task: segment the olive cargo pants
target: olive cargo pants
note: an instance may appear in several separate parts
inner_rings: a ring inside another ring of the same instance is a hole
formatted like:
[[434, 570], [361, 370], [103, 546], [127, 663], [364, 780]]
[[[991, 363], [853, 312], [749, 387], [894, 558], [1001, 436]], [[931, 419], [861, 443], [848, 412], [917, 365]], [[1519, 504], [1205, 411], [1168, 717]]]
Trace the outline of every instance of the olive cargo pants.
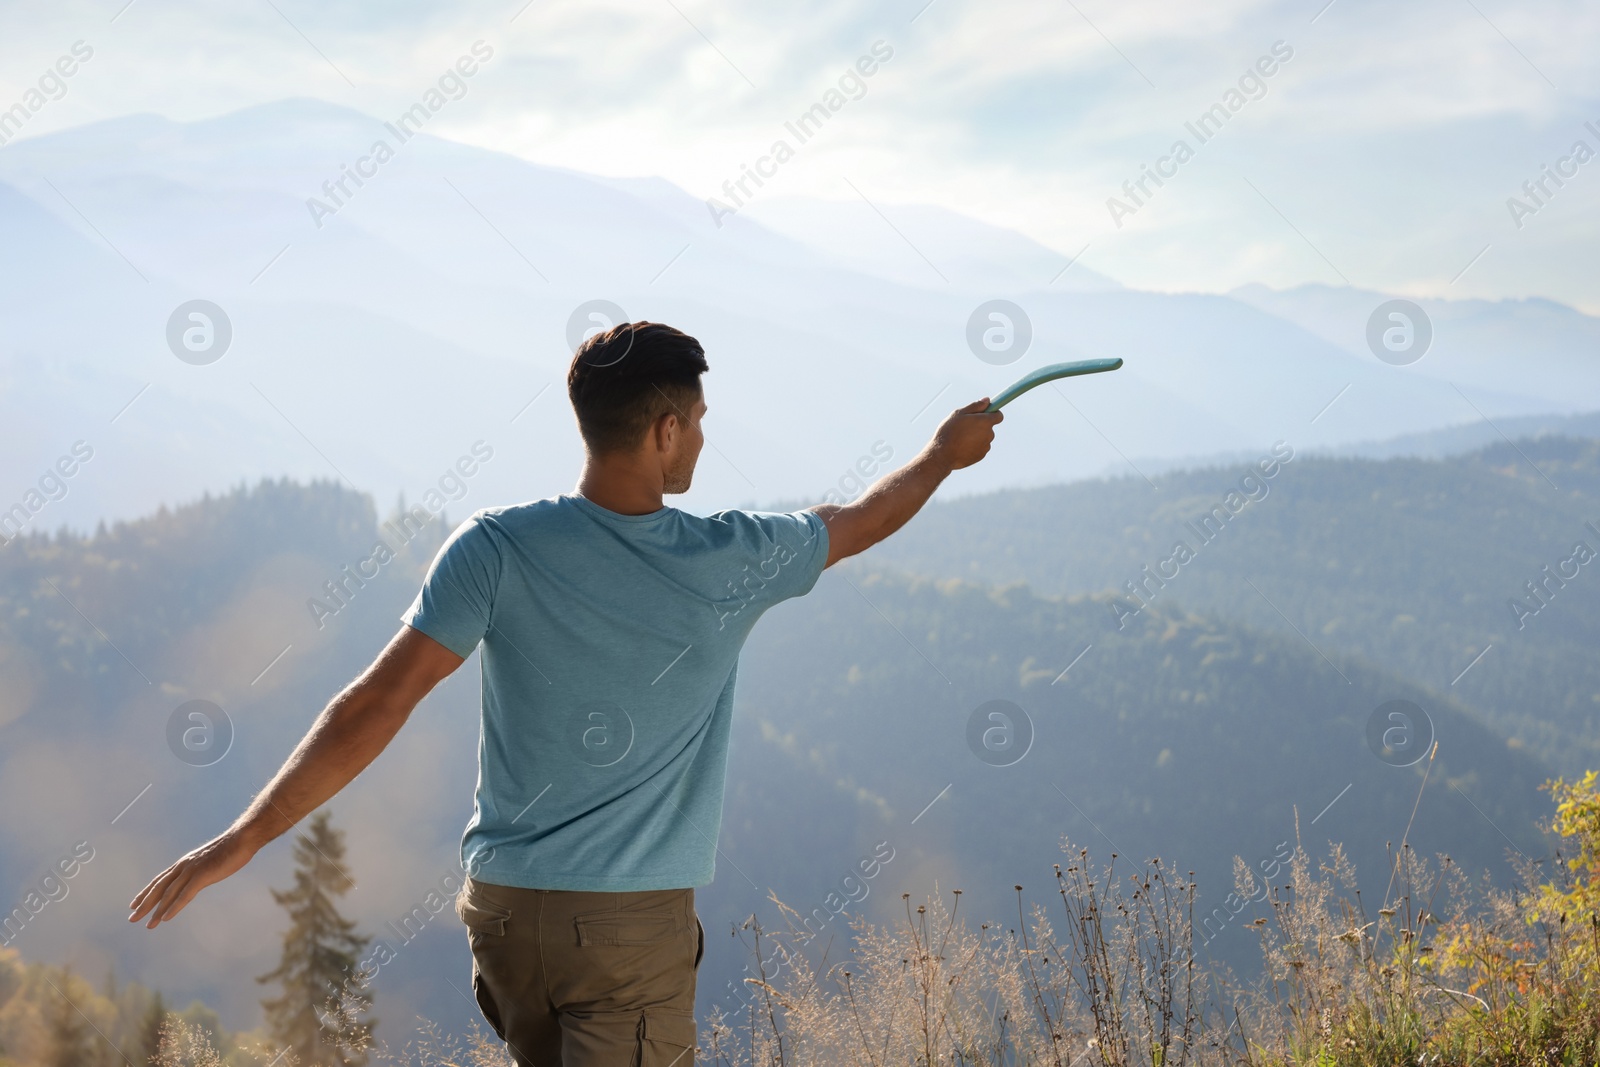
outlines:
[[468, 929], [473, 958], [473, 990], [485, 1018], [508, 1047], [519, 1067], [693, 1067], [697, 1034], [694, 1016], [696, 973], [704, 948], [704, 933], [693, 907], [693, 889], [611, 893], [524, 889], [480, 882], [468, 877], [457, 898], [456, 911]]

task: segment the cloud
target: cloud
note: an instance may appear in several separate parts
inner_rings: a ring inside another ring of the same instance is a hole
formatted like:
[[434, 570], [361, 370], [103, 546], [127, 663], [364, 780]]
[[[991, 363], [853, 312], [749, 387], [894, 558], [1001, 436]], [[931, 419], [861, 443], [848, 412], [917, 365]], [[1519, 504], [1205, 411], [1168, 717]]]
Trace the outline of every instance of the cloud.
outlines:
[[[1175, 289], [1339, 279], [1239, 178], [1278, 189], [1295, 210], [1277, 206], [1308, 237], [1347, 242], [1341, 256], [1368, 286], [1446, 287], [1461, 263], [1495, 237], [1506, 197], [1542, 159], [1569, 142], [1582, 117], [1600, 118], [1600, 74], [1588, 58], [1600, 29], [1600, 10], [1573, 0], [1519, 6], [1433, 2], [1399, 8], [1366, 0], [1241, 0], [1209, 5], [996, 2], [978, 6], [944, 0], [804, 7], [649, 0], [367, 5], [284, 3], [227, 11], [189, 2], [153, 15], [137, 2], [111, 22], [103, 6], [81, 2], [4, 16], [0, 54], [6, 70], [29, 71], [81, 36], [97, 47], [96, 69], [27, 131], [32, 134], [139, 109], [187, 120], [291, 96], [314, 96], [383, 117], [409, 104], [465, 46], [482, 37], [498, 51], [493, 69], [430, 132], [576, 170], [611, 175], [661, 175], [703, 198], [767, 149], [783, 121], [810, 104], [875, 39], [897, 51], [870, 94], [782, 171], [773, 192], [847, 200], [861, 193], [884, 200], [935, 203], [1022, 231], [1069, 254], [1095, 240], [1087, 261], [1136, 285]], [[1109, 228], [1104, 201], [1277, 39], [1295, 47], [1295, 63], [1160, 206], [1120, 232]], [[1593, 281], [1578, 269], [1593, 224], [1580, 223], [1568, 238], [1544, 233], [1504, 246], [1457, 286], [1471, 296], [1545, 294], [1584, 304]], [[1600, 190], [1581, 189], [1569, 199], [1592, 207]]]

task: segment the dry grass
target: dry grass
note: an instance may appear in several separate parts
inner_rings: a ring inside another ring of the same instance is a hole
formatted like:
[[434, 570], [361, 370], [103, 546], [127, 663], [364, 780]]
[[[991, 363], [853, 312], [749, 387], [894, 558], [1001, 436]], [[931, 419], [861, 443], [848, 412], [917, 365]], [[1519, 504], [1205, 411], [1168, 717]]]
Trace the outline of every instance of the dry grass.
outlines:
[[[374, 1067], [513, 1067], [513, 1061], [502, 1042], [476, 1022], [465, 1036], [443, 1034], [432, 1021], [421, 1020], [417, 1029], [402, 1047], [395, 1049], [381, 1043], [368, 1045], [366, 1050]], [[212, 1033], [172, 1015], [162, 1028], [162, 1043], [154, 1067], [301, 1067], [300, 1060], [291, 1052], [269, 1046], [234, 1049], [225, 1054], [217, 1048]]]
[[[736, 1014], [714, 1011], [702, 1043], [706, 1061], [721, 1066], [862, 1064], [877, 1067], [1038, 1063], [1064, 1067], [1085, 1061], [1175, 1066], [1198, 1061], [1201, 1003], [1206, 981], [1189, 955], [1194, 888], [1192, 881], [1171, 877], [1157, 860], [1123, 873], [1115, 856], [1105, 868], [1092, 868], [1087, 851], [1079, 850], [1075, 861], [1055, 869], [1062, 916], [1054, 922], [1041, 905], [1027, 909], [1018, 886], [1018, 925], [1005, 930], [985, 922], [973, 928], [959, 917], [960, 891], [914, 907], [905, 896], [905, 921], [891, 928], [877, 928], [857, 918], [852, 960], [814, 967], [802, 949], [809, 938], [796, 913], [774, 898], [788, 929], [768, 932], [753, 920], [748, 925], [760, 975], [750, 981], [756, 995]], [[769, 961], [777, 963], [781, 979], [768, 973]]]
[[169, 1016], [161, 1028], [160, 1048], [156, 1056], [156, 1067], [224, 1067], [224, 1058], [213, 1043], [211, 1034], [199, 1026], [191, 1024], [175, 1016]]
[[[701, 1036], [698, 1061], [720, 1067], [1371, 1067], [1475, 1065], [1490, 1067], [1592, 1067], [1600, 1062], [1600, 783], [1592, 773], [1579, 782], [1549, 784], [1558, 808], [1551, 827], [1570, 847], [1548, 871], [1524, 861], [1510, 890], [1470, 878], [1444, 857], [1427, 862], [1403, 840], [1375, 909], [1362, 897], [1353, 866], [1337, 845], [1318, 863], [1298, 844], [1288, 862], [1288, 880], [1261, 885], [1251, 867], [1236, 859], [1235, 894], [1266, 903], [1266, 916], [1247, 926], [1261, 937], [1263, 974], [1246, 984], [1202, 972], [1193, 958], [1194, 882], [1171, 874], [1158, 859], [1135, 866], [1115, 856], [1102, 867], [1066, 844], [1068, 864], [1056, 868], [1056, 900], [1028, 907], [1017, 886], [1017, 926], [972, 925], [961, 915], [959, 890], [916, 906], [904, 896], [905, 918], [881, 929], [857, 917], [849, 959], [813, 963], [806, 950], [814, 938], [795, 911], [773, 897], [786, 928], [775, 931], [747, 923], [758, 972], [748, 1002], [733, 1011], [714, 1009]], [[373, 1049], [374, 1062], [399, 1067], [510, 1067], [503, 1046], [478, 1026], [463, 1040], [425, 1023], [406, 1047]], [[204, 1030], [172, 1020], [158, 1067], [239, 1067], [214, 1051]]]
[[909, 1067], [1047, 1065], [1054, 1067], [1382, 1067], [1465, 1064], [1521, 1067], [1600, 1064], [1600, 784], [1592, 773], [1578, 783], [1549, 783], [1558, 808], [1552, 827], [1571, 847], [1548, 872], [1524, 859], [1511, 890], [1469, 878], [1444, 856], [1429, 863], [1404, 841], [1391, 858], [1387, 885], [1375, 908], [1362, 897], [1351, 862], [1337, 845], [1318, 863], [1298, 844], [1288, 862], [1288, 881], [1265, 885], [1242, 859], [1235, 862], [1236, 895], [1266, 904], [1266, 915], [1247, 926], [1261, 937], [1262, 974], [1247, 984], [1202, 972], [1193, 960], [1194, 883], [1171, 875], [1159, 860], [1095, 866], [1086, 851], [1065, 846], [1070, 863], [1057, 869], [1057, 902], [1025, 910], [1019, 886], [1017, 927], [969, 926], [958, 914], [959, 892], [913, 908], [907, 897], [905, 920], [883, 929], [857, 918], [851, 958], [813, 966], [803, 950], [809, 938], [796, 913], [776, 901], [788, 928], [775, 932], [748, 923], [758, 974], [752, 999], [734, 1012], [714, 1011], [701, 1038], [701, 1061], [721, 1067]]

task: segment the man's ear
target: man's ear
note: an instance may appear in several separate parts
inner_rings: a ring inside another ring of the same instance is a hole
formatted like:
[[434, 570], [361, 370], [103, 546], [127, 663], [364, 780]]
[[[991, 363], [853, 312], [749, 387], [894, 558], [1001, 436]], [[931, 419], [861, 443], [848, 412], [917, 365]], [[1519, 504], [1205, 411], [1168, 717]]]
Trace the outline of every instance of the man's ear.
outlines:
[[652, 432], [656, 446], [658, 452], [666, 452], [670, 443], [682, 432], [681, 422], [674, 411], [668, 411], [659, 415], [652, 428]]

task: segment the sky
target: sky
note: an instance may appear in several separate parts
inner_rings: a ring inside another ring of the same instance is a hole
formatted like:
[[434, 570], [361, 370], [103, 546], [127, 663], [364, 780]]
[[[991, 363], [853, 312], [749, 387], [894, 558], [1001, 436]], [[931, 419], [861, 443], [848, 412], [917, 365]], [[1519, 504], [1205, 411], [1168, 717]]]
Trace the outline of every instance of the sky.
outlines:
[[[677, 0], [357, 3], [261, 0], [225, 7], [175, 0], [67, 0], [47, 6], [0, 5], [0, 109], [19, 101], [80, 40], [94, 53], [24, 125], [22, 138], [142, 111], [188, 122], [283, 98], [314, 97], [389, 119], [416, 102], [476, 43], [493, 53], [429, 127], [429, 133], [590, 174], [663, 177], [700, 198], [718, 198], [782, 138], [794, 150], [746, 201], [798, 196], [879, 204], [933, 203], [1023, 233], [1133, 287], [1163, 291], [1224, 291], [1239, 285], [1347, 284], [1415, 296], [1508, 298], [1543, 296], [1599, 313], [1594, 261], [1600, 163], [1571, 156], [1577, 140], [1599, 152], [1600, 71], [1592, 61], [1600, 8], [1572, 0], [1430, 0], [1403, 6], [1353, 0], [1189, 4], [927, 0], [795, 6]], [[822, 131], [802, 144], [785, 126], [833, 91], [842, 103]], [[1204, 142], [1187, 127], [1214, 104], [1237, 105]], [[1532, 199], [1523, 191], [1548, 165], [1570, 174]], [[1169, 173], [1161, 185], [1135, 185], [1149, 166]], [[870, 78], [852, 71], [877, 49]], [[1173, 162], [1180, 138], [1193, 154]]]

